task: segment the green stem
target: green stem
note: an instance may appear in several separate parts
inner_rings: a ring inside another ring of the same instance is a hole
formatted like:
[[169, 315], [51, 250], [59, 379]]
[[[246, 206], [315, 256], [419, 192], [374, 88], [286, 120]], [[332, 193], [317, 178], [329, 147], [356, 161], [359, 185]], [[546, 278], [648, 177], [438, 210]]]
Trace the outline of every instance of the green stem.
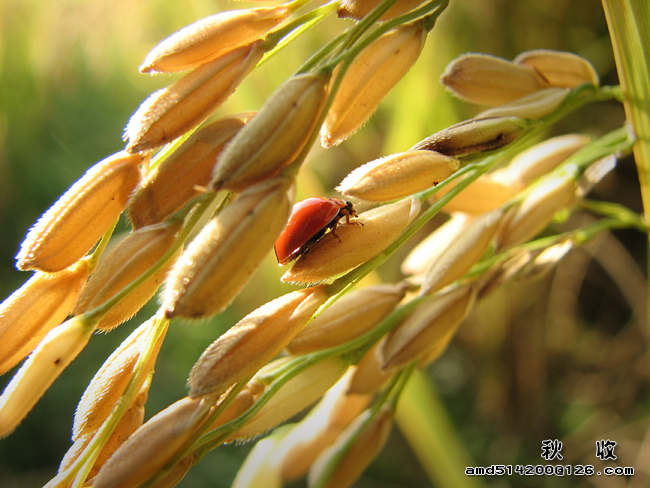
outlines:
[[[192, 215], [177, 238], [173, 246], [150, 268], [108, 300], [94, 309], [85, 313], [89, 318], [100, 319], [121, 301], [169, 261], [183, 244], [192, 230], [215, 197], [215, 193], [211, 193], [197, 199], [198, 202], [197, 207]], [[177, 215], [171, 218], [177, 218]]]
[[634, 145], [635, 141], [625, 126], [614, 130], [606, 134], [589, 144], [572, 155], [563, 162], [562, 166], [565, 167], [570, 165], [574, 165], [582, 172], [595, 161], [610, 155], [618, 155], [627, 151]]
[[339, 4], [338, 0], [333, 0], [322, 6], [310, 11], [286, 25], [268, 34], [262, 43], [261, 47], [265, 54], [263, 58], [258, 64], [256, 68], [260, 66], [277, 53], [306, 31], [319, 23], [336, 10]]
[[196, 440], [193, 448], [198, 459], [219, 445], [232, 433], [238, 430], [250, 420], [278, 391], [285, 384], [299, 373], [321, 360], [312, 356], [300, 357], [292, 361], [288, 368], [283, 368], [284, 373], [280, 375], [268, 386], [260, 397], [247, 411], [230, 422], [226, 423], [211, 431], [204, 434]]
[[89, 257], [88, 265], [89, 273], [93, 273], [96, 269], [99, 263], [100, 259], [108, 244], [113, 234], [114, 230], [116, 226], [119, 221], [119, 216], [113, 223], [109, 229], [105, 232], [95, 249]]
[[[201, 398], [201, 403], [198, 410], [194, 414], [193, 424], [190, 428], [194, 429], [193, 433], [176, 451], [169, 461], [159, 470], [144, 482], [139, 485], [139, 488], [149, 488], [155, 485], [167, 474], [183, 459], [192, 452], [193, 447], [196, 442], [216, 419], [220, 416], [251, 379], [252, 375], [237, 383], [229, 390], [225, 399], [218, 403], [218, 396], [211, 394], [207, 394]], [[194, 456], [193, 465], [200, 460], [200, 456]]]
[[73, 464], [66, 472], [65, 479], [60, 481], [59, 484], [68, 483], [75, 476], [74, 482], [70, 488], [79, 488], [83, 486], [87, 477], [102, 449], [125, 414], [132, 404], [134, 397], [138, 394], [138, 390], [145, 381], [144, 376], [152, 370], [145, 367], [150, 360], [156, 346], [166, 331], [169, 323], [168, 319], [154, 317], [147, 340], [133, 370], [133, 374], [129, 380], [124, 392], [109, 415], [94, 435], [92, 440]]
[[149, 174], [159, 166], [167, 159], [186, 141], [191, 137], [194, 132], [198, 130], [201, 126], [197, 126], [188, 131], [172, 141], [161, 148], [151, 160], [144, 174]]
[[[633, 149], [639, 178], [646, 222], [650, 222], [650, 50], [650, 9], [647, 0], [602, 0], [604, 10], [611, 38], [619, 79], [621, 84], [626, 115], [634, 130], [637, 140]], [[650, 247], [648, 253], [649, 275], [650, 273]], [[646, 301], [650, 310], [650, 295]], [[648, 328], [650, 328], [650, 312], [648, 315]]]
[[313, 0], [295, 0], [291, 2], [288, 2], [285, 6], [294, 12], [307, 4]]
[[406, 367], [390, 381], [388, 387], [383, 390], [373, 404], [367, 411], [369, 413], [363, 421], [355, 426], [355, 430], [353, 435], [347, 437], [345, 444], [338, 445], [336, 453], [329, 458], [324, 468], [320, 471], [319, 476], [313, 483], [310, 483], [311, 488], [322, 488], [328, 485], [330, 479], [351, 448], [356, 444], [363, 433], [371, 426], [382, 407], [386, 404], [390, 405], [391, 413], [395, 411], [397, 400], [415, 367], [415, 362]]
[[437, 19], [446, 8], [449, 2], [448, 0], [436, 0], [428, 3], [414, 11], [384, 23], [361, 40], [357, 42], [360, 37], [372, 26], [371, 18], [377, 19], [386, 11], [391, 7], [394, 2], [385, 3], [390, 0], [385, 0], [380, 5], [361, 21], [356, 25], [354, 29], [350, 30], [345, 40], [340, 47], [338, 52], [330, 62], [331, 67], [337, 66], [343, 61], [339, 75], [340, 79], [349, 65], [357, 55], [373, 42], [387, 32], [399, 26], [415, 20], [426, 14], [426, 18], [421, 19], [428, 31], [433, 28]]
[[623, 93], [624, 105], [627, 116], [632, 125], [637, 138], [634, 151], [640, 182], [646, 218], [650, 222], [650, 51], [650, 10], [647, 0], [603, 0], [603, 5], [610, 33], [619, 77]]
[[506, 210], [522, 200], [530, 193], [550, 179], [559, 176], [576, 180], [595, 162], [606, 157], [614, 155], [615, 156], [628, 151], [634, 142], [626, 128], [622, 127], [614, 130], [597, 139], [570, 156], [559, 166], [553, 171], [549, 173], [524, 189], [503, 205], [502, 210]]
[[628, 226], [636, 229], [644, 233], [648, 233], [649, 227], [643, 217], [637, 213], [622, 205], [610, 202], [590, 200], [586, 199], [578, 202], [578, 206], [583, 209], [604, 216], [613, 218]]
[[622, 228], [637, 228], [645, 233], [648, 228], [643, 222], [629, 220], [629, 217], [624, 219], [618, 219], [618, 215], [611, 218], [607, 218], [598, 220], [581, 228], [550, 236], [542, 237], [517, 246], [483, 260], [475, 265], [462, 279], [479, 276], [500, 263], [521, 252], [543, 249], [567, 240], [572, 240], [578, 245], [582, 245], [591, 240], [602, 232]]
[[[346, 37], [339, 50], [339, 53], [343, 52], [348, 49], [369, 29], [378, 21], [381, 16], [385, 13], [395, 4], [397, 0], [382, 0], [379, 4], [353, 27], [348, 30]], [[338, 64], [340, 62], [335, 60], [334, 64]], [[355, 53], [352, 57], [356, 56]]]

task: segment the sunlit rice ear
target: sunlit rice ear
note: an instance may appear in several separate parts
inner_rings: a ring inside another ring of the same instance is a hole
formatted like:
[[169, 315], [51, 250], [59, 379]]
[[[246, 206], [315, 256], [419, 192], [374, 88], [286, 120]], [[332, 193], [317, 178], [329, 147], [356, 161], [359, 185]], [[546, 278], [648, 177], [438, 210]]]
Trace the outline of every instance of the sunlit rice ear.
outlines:
[[279, 471], [278, 466], [270, 461], [271, 456], [278, 443], [278, 437], [270, 435], [265, 438], [258, 440], [249, 452], [239, 469], [231, 487], [234, 488], [278, 488], [282, 486], [282, 480]]
[[[76, 441], [87, 435], [92, 435], [103, 423], [110, 414], [125, 390], [134, 373], [134, 368], [141, 355], [149, 334], [156, 322], [155, 317], [140, 326], [126, 338], [107, 359], [91, 380], [83, 394], [76, 408], [73, 425], [72, 439]], [[164, 334], [159, 340], [145, 368], [151, 368], [161, 344]], [[141, 386], [147, 375], [143, 375], [140, 384]]]
[[284, 168], [295, 162], [310, 140], [326, 101], [329, 75], [324, 73], [307, 73], [292, 77], [269, 97], [256, 116], [235, 137], [220, 156], [214, 169], [211, 185], [214, 190], [227, 189], [235, 191], [241, 191], [255, 183], [276, 175]]
[[34, 406], [64, 369], [70, 364], [87, 344], [94, 329], [93, 324], [80, 317], [73, 317], [50, 331], [21, 367], [6, 387], [0, 398], [0, 438], [6, 437], [13, 431]]
[[427, 32], [422, 21], [404, 25], [391, 30], [372, 43], [357, 56], [346, 71], [321, 129], [321, 145], [326, 148], [341, 143], [355, 132], [367, 121], [383, 99], [406, 74], [418, 58], [425, 43]]
[[203, 19], [185, 27], [161, 42], [148, 54], [139, 70], [144, 73], [169, 73], [197, 68], [229, 52], [253, 42], [260, 38], [269, 30], [278, 25], [288, 17], [291, 11], [287, 6], [282, 5], [274, 7], [266, 7], [222, 12]]
[[365, 164], [352, 171], [337, 187], [338, 191], [349, 197], [367, 201], [384, 202], [406, 197], [432, 187], [445, 180], [460, 168], [460, 162], [455, 158], [432, 151], [421, 150], [405, 152], [384, 157]]
[[548, 139], [518, 154], [510, 163], [502, 174], [508, 181], [517, 182], [526, 185], [553, 170], [570, 156], [587, 145], [592, 140], [592, 136], [581, 134], [569, 134]]
[[[360, 20], [381, 3], [381, 0], [341, 0], [339, 8], [337, 12], [340, 18], [348, 18]], [[378, 22], [383, 22], [397, 17], [414, 9], [425, 2], [423, 0], [401, 0], [394, 3], [378, 20]]]
[[472, 219], [472, 216], [459, 212], [450, 215], [450, 219], [441, 225], [428, 236], [419, 242], [411, 251], [403, 262], [401, 268], [402, 273], [406, 275], [418, 275], [424, 272], [430, 263], [436, 261], [439, 257], [456, 239], [463, 231]]
[[255, 67], [264, 54], [258, 41], [227, 53], [187, 74], [169, 86], [154, 93], [144, 101], [130, 119], [125, 129], [124, 139], [128, 141], [127, 151], [134, 153], [159, 147], [172, 141], [200, 124], [214, 112], [235, 90], [242, 81]]
[[584, 58], [573, 53], [551, 50], [541, 49], [523, 52], [514, 59], [514, 63], [532, 68], [548, 82], [552, 86], [566, 88], [574, 88], [584, 83], [588, 83], [599, 86], [599, 78], [594, 68], [589, 61]]
[[168, 317], [200, 318], [214, 314], [222, 310], [231, 303], [269, 252], [285, 224], [289, 215], [293, 198], [293, 180], [285, 178], [276, 178], [253, 186], [238, 195], [216, 216], [208, 222], [176, 261], [170, 271], [166, 281], [162, 301]]
[[495, 239], [498, 250], [502, 251], [522, 243], [533, 237], [547, 226], [558, 211], [570, 205], [576, 198], [575, 191], [576, 187], [574, 179], [571, 175], [564, 174], [550, 177], [542, 181], [527, 194], [524, 199], [509, 209], [502, 219]]
[[191, 437], [199, 426], [205, 412], [200, 400], [193, 400], [186, 397], [168, 407], [150, 419], [122, 444], [101, 469], [92, 485], [97, 488], [129, 488], [138, 486], [165, 466], [165, 465], [185, 442]]
[[447, 67], [440, 80], [441, 84], [455, 95], [467, 101], [482, 105], [499, 105], [533, 93], [550, 85], [530, 67], [515, 63], [498, 57], [482, 54], [467, 54], [452, 61]]
[[346, 390], [353, 367], [333, 386], [329, 389], [320, 402], [311, 410], [310, 414], [297, 425], [281, 440], [271, 456], [271, 462], [279, 468], [282, 478], [285, 482], [297, 480], [305, 476], [314, 462], [321, 452], [335, 441], [341, 433], [369, 404], [372, 399], [372, 395], [364, 395], [348, 394]]
[[146, 164], [150, 155], [132, 154], [120, 152], [99, 162], [89, 169], [39, 220], [30, 231], [23, 242], [17, 258], [17, 267], [22, 270], [36, 269], [48, 272], [58, 272], [70, 266], [86, 255], [124, 210], [131, 194], [141, 180], [140, 164]]
[[71, 267], [57, 273], [47, 273], [37, 272], [18, 290], [0, 304], [0, 362], [0, 374], [3, 374], [16, 365], [32, 351], [51, 329], [63, 322], [72, 310], [89, 275], [88, 259], [82, 259]]
[[[520, 184], [502, 180], [497, 178], [497, 172], [482, 175], [476, 179], [451, 199], [443, 208], [444, 211], [449, 213], [456, 212], [461, 212], [473, 215], [479, 215], [493, 210], [501, 206], [511, 199], [524, 187]], [[463, 178], [458, 178], [448, 184], [445, 188], [441, 188], [434, 196], [432, 200], [439, 200], [448, 193], [458, 184], [463, 181]]]
[[436, 260], [431, 262], [425, 271], [421, 291], [423, 295], [435, 292], [463, 277], [481, 258], [492, 241], [498, 226], [503, 216], [503, 211], [499, 208], [478, 217], [467, 224], [455, 240], [440, 254]]
[[[336, 442], [321, 454], [313, 465], [308, 476], [308, 487], [321, 486], [328, 488], [346, 488], [352, 485], [382, 449], [388, 438], [392, 425], [392, 412], [386, 403], [373, 418], [369, 420], [372, 414], [368, 409], [356, 418], [343, 432]], [[328, 473], [327, 467], [331, 462], [335, 465], [332, 474]], [[319, 477], [329, 475], [329, 478], [326, 483], [320, 483]], [[345, 449], [343, 456], [340, 451]]]
[[405, 295], [405, 287], [398, 285], [384, 284], [363, 288], [349, 293], [340, 298], [308, 324], [287, 346], [287, 350], [292, 354], [303, 354], [336, 346], [347, 342], [369, 331], [393, 310]]
[[[75, 310], [76, 315], [86, 312], [105, 303], [136, 279], [155, 265], [172, 247], [176, 242], [176, 234], [182, 224], [165, 222], [136, 230], [119, 243], [102, 261], [91, 277], [81, 294]], [[98, 328], [104, 331], [110, 330], [129, 319], [149, 301], [163, 283], [165, 275], [173, 263], [173, 258], [162, 265], [137, 287], [104, 315], [99, 321]]]
[[245, 424], [231, 435], [228, 440], [241, 439], [246, 439], [264, 432], [276, 426], [314, 403], [330, 388], [338, 381], [345, 372], [348, 366], [347, 362], [338, 357], [330, 357], [314, 364], [299, 373], [282, 386], [264, 406]]
[[321, 287], [317, 287], [292, 292], [270, 302], [252, 312], [221, 336], [205, 350], [192, 369], [188, 382], [191, 397], [196, 398], [208, 394], [213, 395], [222, 393], [233, 384], [253, 374], [281, 351], [307, 322], [327, 298]]
[[540, 90], [512, 101], [505, 104], [490, 108], [476, 115], [475, 119], [489, 119], [495, 117], [518, 117], [524, 119], [538, 119], [550, 114], [562, 106], [570, 92], [568, 88], [551, 87]]
[[129, 217], [134, 229], [161, 222], [206, 190], [200, 190], [209, 186], [216, 160], [226, 146], [243, 126], [253, 117], [254, 113], [243, 113], [222, 118], [199, 129], [157, 167], [146, 175], [146, 177], [136, 190], [129, 203]]
[[506, 116], [490, 118], [473, 119], [462, 122], [442, 130], [424, 139], [411, 148], [410, 151], [422, 150], [435, 151], [445, 155], [459, 157], [499, 149], [511, 143], [524, 133], [530, 123], [523, 118]]
[[88, 476], [90, 479], [94, 478], [102, 467], [121, 445], [143, 425], [145, 413], [145, 404], [148, 397], [149, 383], [145, 383], [137, 395], [118, 423], [97, 457], [93, 466]]
[[512, 274], [513, 279], [517, 282], [523, 282], [541, 279], [549, 273], [557, 269], [558, 264], [570, 251], [574, 249], [574, 243], [570, 240], [566, 240], [545, 249], [539, 254], [513, 273]]
[[393, 372], [426, 355], [434, 347], [438, 352], [447, 345], [453, 336], [456, 329], [473, 306], [476, 294], [474, 284], [470, 284], [447, 291], [443, 291], [434, 295], [423, 303], [402, 323], [388, 335], [380, 350], [381, 368], [388, 372]]
[[357, 365], [355, 370], [352, 374], [346, 392], [351, 395], [374, 395], [381, 387], [384, 383], [394, 376], [395, 371], [389, 371], [382, 369], [382, 360], [381, 351], [388, 336], [383, 336], [380, 340], [369, 349], [365, 353]]
[[338, 238], [329, 233], [311, 247], [308, 253], [301, 256], [291, 269], [283, 275], [282, 281], [296, 283], [315, 283], [326, 282], [344, 274], [362, 264], [376, 255], [396, 239], [416, 216], [420, 208], [419, 200], [412, 199], [406, 199], [396, 203], [382, 206], [360, 214], [354, 222], [339, 225], [337, 229]]

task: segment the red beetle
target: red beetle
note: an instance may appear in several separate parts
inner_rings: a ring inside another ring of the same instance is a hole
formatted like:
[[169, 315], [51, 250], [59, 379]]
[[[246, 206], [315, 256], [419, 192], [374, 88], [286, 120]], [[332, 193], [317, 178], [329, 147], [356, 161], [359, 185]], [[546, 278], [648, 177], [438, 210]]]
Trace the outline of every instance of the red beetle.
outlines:
[[350, 217], [358, 217], [351, 202], [335, 198], [319, 197], [313, 197], [300, 201], [294, 205], [286, 227], [275, 243], [275, 251], [277, 259], [280, 265], [284, 265], [307, 251], [309, 247], [322, 237], [328, 229], [332, 229], [332, 234], [338, 238], [335, 232], [338, 221], [344, 216], [348, 225]]

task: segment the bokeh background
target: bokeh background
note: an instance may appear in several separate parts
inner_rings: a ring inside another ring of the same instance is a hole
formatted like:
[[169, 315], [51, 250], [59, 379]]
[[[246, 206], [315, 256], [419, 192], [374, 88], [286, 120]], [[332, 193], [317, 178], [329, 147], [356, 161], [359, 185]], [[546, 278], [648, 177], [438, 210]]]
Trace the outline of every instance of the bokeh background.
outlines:
[[[634, 231], [620, 231], [600, 238], [564, 259], [556, 272], [538, 282], [504, 287], [485, 300], [465, 323], [448, 351], [425, 371], [442, 410], [438, 415], [453, 428], [452, 435], [475, 466], [546, 463], [540, 456], [542, 439], [559, 439], [564, 443], [562, 464], [600, 464], [595, 455], [597, 439], [616, 440], [617, 466], [635, 466], [634, 478], [520, 477], [474, 479], [475, 486], [638, 487], [650, 485], [650, 361], [645, 313], [646, 238]], [[8, 296], [29, 277], [14, 269], [14, 257], [28, 228], [89, 166], [124, 147], [121, 137], [126, 121], [148, 94], [169, 83], [173, 77], [140, 75], [136, 69], [150, 48], [167, 35], [196, 20], [222, 10], [246, 7], [248, 3], [204, 0], [2, 0], [0, 10], [0, 300]], [[299, 197], [334, 194], [333, 188], [352, 168], [383, 155], [405, 150], [431, 133], [471, 116], [479, 109], [456, 100], [442, 90], [437, 80], [448, 62], [464, 52], [483, 52], [511, 59], [522, 51], [541, 48], [567, 50], [585, 56], [593, 63], [604, 84], [617, 84], [611, 45], [599, 0], [546, 0], [535, 2], [512, 0], [453, 0], [432, 32], [420, 60], [360, 132], [341, 146], [325, 151], [315, 147], [300, 175]], [[97, 335], [52, 387], [11, 437], [0, 441], [0, 488], [39, 488], [51, 478], [69, 445], [72, 416], [86, 385], [111, 351], [156, 308], [153, 303], [132, 320], [107, 335]], [[270, 256], [256, 277], [229, 310], [204, 323], [174, 322], [160, 354], [147, 407], [147, 418], [184, 396], [187, 374], [200, 354], [220, 333], [254, 308], [291, 289], [278, 281], [282, 272]], [[253, 74], [216, 115], [254, 109], [321, 44], [348, 21], [330, 18]], [[359, 487], [427, 487], [433, 484], [396, 427], [384, 452], [358, 483]], [[201, 460], [179, 487], [229, 487], [250, 446], [223, 446]], [[587, 107], [555, 126], [549, 136], [575, 131], [599, 135], [621, 125], [625, 117], [619, 104], [605, 103]], [[621, 203], [641, 211], [634, 161], [627, 157], [596, 188], [592, 197]], [[370, 279], [393, 282], [400, 279], [399, 265], [408, 250], [402, 250]], [[577, 211], [564, 226], [582, 225], [592, 217]], [[11, 372], [0, 378], [0, 387], [10, 380]], [[426, 462], [435, 467], [434, 454]]]

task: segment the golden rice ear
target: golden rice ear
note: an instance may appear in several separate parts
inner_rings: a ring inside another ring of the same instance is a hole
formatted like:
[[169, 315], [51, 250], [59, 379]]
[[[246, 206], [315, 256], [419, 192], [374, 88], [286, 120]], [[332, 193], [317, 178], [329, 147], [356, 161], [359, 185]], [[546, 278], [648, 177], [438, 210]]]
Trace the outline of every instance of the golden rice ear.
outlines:
[[440, 254], [438, 258], [429, 265], [425, 271], [421, 291], [422, 295], [433, 293], [461, 278], [481, 259], [491, 243], [504, 213], [499, 209], [479, 216], [467, 225], [459, 236]]
[[303, 328], [287, 347], [287, 351], [291, 354], [298, 355], [325, 349], [345, 343], [368, 332], [392, 311], [405, 295], [405, 288], [399, 285], [383, 284], [367, 287], [353, 291], [343, 296]]
[[[120, 420], [97, 457], [87, 478], [91, 479], [95, 476], [101, 467], [117, 448], [142, 425], [144, 416], [144, 405], [147, 399], [149, 386], [149, 381], [147, 380], [138, 394]], [[76, 462], [99, 433], [90, 432], [79, 437], [75, 440], [62, 459], [56, 476], [46, 484], [44, 488], [64, 488], [70, 485], [69, 478], [76, 474], [79, 467]]]
[[534, 258], [525, 263], [525, 265], [516, 270], [516, 273], [512, 273], [512, 278], [518, 282], [522, 282], [541, 279], [551, 272], [552, 270], [556, 269], [558, 264], [574, 247], [574, 243], [570, 240], [566, 240], [545, 249]]
[[229, 52], [252, 43], [263, 36], [268, 31], [283, 22], [291, 13], [291, 9], [286, 6], [277, 6], [221, 12], [187, 26], [159, 43], [146, 57], [140, 68], [141, 73], [168, 73], [193, 69], [212, 61]]
[[436, 151], [445, 155], [459, 157], [498, 149], [511, 143], [524, 133], [531, 122], [517, 117], [497, 117], [493, 118], [472, 119], [462, 122], [442, 130], [424, 139], [411, 148], [410, 151], [423, 150]]
[[48, 332], [65, 320], [74, 307], [89, 274], [88, 259], [82, 259], [68, 269], [55, 273], [46, 273], [38, 272], [0, 305], [0, 371], [2, 375], [15, 366], [33, 350]]
[[[259, 398], [265, 389], [265, 385], [256, 379], [249, 381], [246, 385], [237, 395], [212, 424], [207, 430], [213, 430], [218, 428], [245, 413]], [[231, 389], [227, 389], [220, 397], [216, 405], [217, 409], [222, 401], [228, 398]]]
[[440, 80], [443, 86], [455, 95], [469, 102], [484, 105], [492, 106], [507, 103], [545, 88], [550, 85], [530, 67], [493, 56], [481, 54], [468, 54], [452, 61], [447, 67]]
[[87, 435], [73, 442], [72, 444], [62, 459], [57, 472], [56, 476], [47, 483], [43, 488], [60, 488], [69, 486], [71, 484], [64, 479], [75, 462], [84, 451], [92, 439], [92, 435]]
[[471, 220], [473, 216], [463, 213], [452, 213], [449, 220], [441, 225], [428, 236], [419, 242], [411, 251], [403, 262], [401, 268], [402, 273], [406, 275], [421, 275], [430, 263], [434, 262], [461, 233], [466, 226]]
[[240, 291], [268, 253], [288, 220], [293, 200], [292, 179], [277, 178], [253, 186], [235, 197], [219, 214], [208, 222], [173, 265], [165, 284], [162, 302], [168, 318], [179, 316], [190, 318], [204, 317], [217, 313], [227, 307]]
[[533, 254], [531, 251], [522, 251], [514, 253], [514, 254], [493, 266], [477, 279], [477, 299], [482, 299], [512, 280], [517, 273], [531, 261]]
[[145, 408], [145, 404], [148, 398], [149, 382], [146, 382], [138, 394], [119, 422], [101, 450], [91, 470], [88, 475], [88, 479], [94, 478], [102, 467], [119, 447], [135, 432], [142, 426], [144, 420]]
[[271, 435], [256, 442], [254, 447], [250, 451], [238, 471], [231, 488], [282, 488], [283, 484], [277, 466], [271, 462], [271, 457], [279, 441], [277, 436]]
[[255, 113], [245, 113], [222, 118], [199, 129], [147, 176], [137, 189], [129, 203], [129, 218], [135, 229], [161, 222], [187, 204], [194, 198], [202, 194], [209, 185], [217, 158], [236, 134]]
[[525, 242], [539, 233], [550, 223], [556, 213], [571, 204], [576, 198], [575, 190], [576, 186], [572, 175], [564, 174], [547, 178], [534, 187], [523, 199], [508, 210], [502, 220], [495, 239], [496, 247], [500, 252]]
[[130, 119], [125, 129], [124, 139], [128, 140], [127, 151], [134, 153], [159, 147], [170, 142], [199, 125], [206, 119], [234, 92], [236, 88], [255, 67], [264, 54], [258, 41], [227, 53], [187, 74], [169, 86], [154, 93], [144, 101]]
[[515, 58], [514, 63], [532, 68], [548, 82], [550, 86], [566, 88], [575, 88], [585, 83], [589, 83], [598, 86], [599, 84], [599, 77], [595, 70], [589, 61], [584, 58], [573, 53], [541, 49], [523, 52]]
[[367, 201], [384, 202], [406, 197], [434, 186], [448, 178], [460, 168], [460, 164], [457, 159], [432, 151], [423, 151], [410, 151], [389, 156], [372, 161], [357, 168], [348, 175], [336, 189], [348, 197]]
[[[444, 211], [449, 213], [456, 212], [461, 212], [473, 215], [479, 215], [493, 210], [501, 206], [515, 196], [522, 186], [496, 179], [496, 172], [482, 175], [471, 183], [448, 202], [443, 208]], [[441, 189], [433, 196], [436, 201], [441, 198], [457, 185], [464, 178], [460, 178], [450, 182], [446, 187]]]
[[63, 370], [70, 364], [87, 344], [94, 329], [93, 324], [86, 322], [82, 317], [74, 317], [51, 330], [32, 353], [6, 387], [0, 398], [0, 439], [8, 436], [18, 425], [29, 412]]
[[[91, 380], [80, 400], [75, 413], [73, 427], [72, 440], [76, 441], [88, 435], [93, 435], [111, 413], [116, 404], [126, 389], [149, 335], [157, 319], [154, 317], [140, 326], [125, 339], [122, 343], [107, 359]], [[146, 370], [152, 368], [164, 337], [164, 335], [159, 338], [149, 361], [145, 366]], [[140, 385], [145, 381], [147, 375], [143, 375]]]
[[324, 148], [339, 144], [358, 130], [370, 117], [382, 100], [405, 75], [418, 58], [424, 45], [427, 32], [422, 22], [416, 22], [411, 24], [403, 25], [391, 30], [372, 43], [357, 56], [346, 71], [321, 129], [321, 143]]
[[[367, 14], [381, 3], [381, 0], [341, 0], [339, 8], [337, 12], [339, 18], [349, 18], [357, 20], [364, 18]], [[414, 9], [425, 2], [423, 0], [401, 0], [394, 3], [378, 20], [378, 22], [383, 22], [397, 17]]]
[[331, 357], [323, 360], [303, 370], [281, 387], [265, 405], [243, 426], [230, 436], [228, 440], [246, 439], [264, 432], [276, 426], [285, 420], [291, 417], [317, 401], [323, 394], [337, 382], [345, 372], [349, 363], [337, 357]]
[[214, 190], [227, 189], [235, 191], [241, 191], [251, 185], [278, 174], [282, 169], [294, 163], [309, 143], [324, 106], [327, 96], [327, 87], [330, 77], [321, 73], [309, 73], [295, 76], [282, 85], [264, 104], [257, 115], [239, 132], [218, 159], [211, 185]]
[[195, 398], [205, 395], [216, 395], [222, 393], [233, 384], [253, 374], [279, 353], [308, 321], [327, 298], [322, 289], [318, 287], [293, 292], [270, 302], [252, 312], [231, 328], [206, 349], [192, 369], [188, 382], [190, 397]]
[[573, 154], [587, 145], [592, 139], [590, 135], [576, 134], [569, 134], [548, 139], [518, 154], [503, 171], [500, 176], [509, 181], [526, 185], [553, 170]]
[[[337, 439], [341, 432], [341, 429], [327, 429], [320, 425], [307, 424], [303, 422], [294, 427], [290, 433], [285, 436], [279, 444], [278, 449], [283, 449], [284, 459], [278, 459], [280, 455], [277, 450], [272, 453], [272, 457], [274, 464], [278, 463], [281, 477], [284, 482], [296, 481], [305, 477], [317, 457], [321, 454], [323, 450], [329, 446]], [[287, 445], [286, 441], [293, 441], [294, 445]]]
[[345, 428], [367, 407], [372, 399], [372, 395], [359, 395], [347, 394], [346, 390], [352, 367], [333, 387], [329, 389], [322, 399], [301, 422], [294, 426], [288, 434], [283, 437], [271, 455], [271, 463], [278, 467], [283, 481], [295, 481], [305, 476], [313, 463], [323, 450], [334, 442]]
[[359, 214], [358, 218], [348, 224], [338, 224], [336, 232], [340, 239], [328, 233], [311, 247], [297, 261], [282, 277], [282, 282], [301, 283], [319, 283], [332, 280], [352, 270], [375, 256], [393, 242], [416, 217], [420, 208], [419, 200], [406, 199], [395, 203], [382, 206]]
[[[176, 242], [176, 235], [182, 223], [162, 223], [136, 230], [119, 243], [100, 263], [81, 293], [75, 311], [76, 315], [87, 312], [105, 303], [158, 262], [172, 247]], [[132, 317], [151, 299], [163, 282], [165, 275], [174, 262], [170, 259], [104, 315], [99, 321], [98, 328], [104, 331], [111, 330]]]
[[[353, 484], [382, 449], [389, 436], [392, 425], [392, 413], [387, 405], [384, 405], [374, 417], [369, 420], [371, 413], [368, 409], [363, 413], [346, 429], [335, 443], [324, 451], [317, 459], [309, 473], [308, 482], [308, 487], [320, 486], [327, 488], [347, 488]], [[328, 468], [331, 463], [335, 463], [334, 469], [326, 483], [322, 482], [321, 477], [327, 475]], [[345, 448], [344, 455], [340, 452]]]
[[131, 194], [141, 180], [139, 165], [148, 161], [150, 155], [132, 154], [120, 152], [101, 161], [89, 169], [39, 220], [29, 232], [22, 244], [17, 259], [17, 267], [21, 270], [36, 269], [47, 272], [58, 272], [70, 266], [86, 255], [124, 210]]
[[436, 294], [424, 302], [396, 328], [390, 333], [380, 349], [381, 368], [386, 371], [393, 372], [426, 355], [434, 348], [444, 349], [452, 338], [457, 328], [473, 306], [476, 294], [475, 287], [471, 284]]
[[93, 482], [93, 488], [133, 488], [141, 484], [165, 466], [189, 438], [193, 435], [202, 421], [207, 411], [200, 400], [194, 400], [186, 397], [170, 406], [150, 419], [122, 444], [102, 467]]
[[570, 92], [569, 88], [562, 88], [552, 87], [540, 90], [505, 104], [490, 108], [476, 115], [476, 119], [492, 118], [497, 117], [518, 117], [524, 119], [539, 119], [550, 114], [562, 106]]
[[394, 376], [394, 372], [383, 370], [381, 366], [382, 362], [382, 358], [380, 352], [386, 339], [385, 335], [380, 341], [375, 344], [365, 353], [352, 375], [347, 390], [347, 394], [352, 395], [374, 395], [388, 379]]
[[194, 464], [195, 464], [199, 461], [193, 453], [186, 456], [175, 464], [176, 465], [151, 486], [151, 488], [174, 488], [179, 484]]

